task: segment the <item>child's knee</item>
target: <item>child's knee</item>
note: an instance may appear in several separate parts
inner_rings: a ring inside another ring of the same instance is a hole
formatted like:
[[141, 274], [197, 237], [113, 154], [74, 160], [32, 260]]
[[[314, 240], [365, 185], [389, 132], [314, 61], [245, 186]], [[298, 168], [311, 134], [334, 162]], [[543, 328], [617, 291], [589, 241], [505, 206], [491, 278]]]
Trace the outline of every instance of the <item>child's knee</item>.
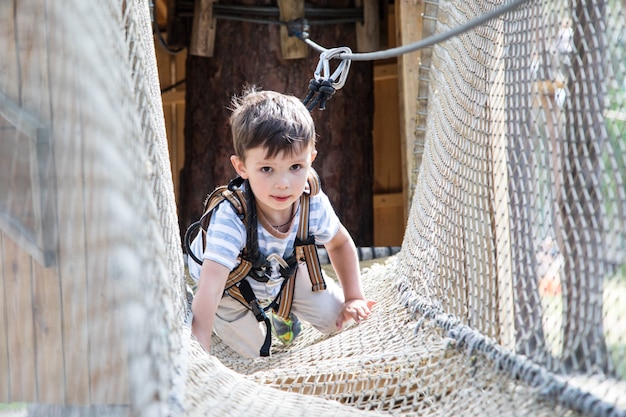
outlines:
[[[244, 307], [239, 305], [242, 308], [234, 308], [230, 300], [225, 303], [227, 306], [221, 304], [216, 314], [214, 324], [214, 331], [221, 340], [233, 350], [244, 357], [251, 358], [255, 358], [260, 356], [260, 350], [265, 340], [266, 331], [264, 323], [258, 322], [252, 313]], [[237, 302], [233, 300], [237, 305]]]

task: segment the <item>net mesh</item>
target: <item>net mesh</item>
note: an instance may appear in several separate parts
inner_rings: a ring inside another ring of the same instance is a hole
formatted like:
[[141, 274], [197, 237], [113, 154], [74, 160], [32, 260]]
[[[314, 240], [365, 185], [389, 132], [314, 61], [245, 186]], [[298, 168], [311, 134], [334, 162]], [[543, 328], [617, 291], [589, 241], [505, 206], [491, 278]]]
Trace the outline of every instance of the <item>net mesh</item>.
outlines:
[[[625, 177], [625, 139], [624, 8], [619, 2], [571, 4], [557, 1], [528, 3], [515, 11], [422, 52], [415, 155], [420, 160], [402, 252], [383, 265], [375, 265], [364, 273], [367, 294], [378, 301], [373, 319], [329, 338], [308, 330], [287, 353], [277, 352], [269, 361], [242, 361], [215, 337], [211, 354], [249, 380], [285, 391], [313, 395], [364, 411], [398, 415], [624, 415], [626, 406], [625, 359], [626, 313], [620, 303], [626, 290]], [[447, 31], [499, 6], [495, 2], [425, 2], [424, 35]], [[215, 400], [204, 399], [189, 405], [193, 411], [213, 406]], [[195, 356], [194, 369], [202, 369], [204, 362]]]
[[[276, 415], [439, 415], [626, 416], [626, 120], [626, 5], [615, 0], [573, 2], [538, 0], [423, 52], [414, 153], [422, 161], [416, 174], [409, 217], [401, 252], [362, 271], [367, 297], [378, 301], [371, 318], [336, 335], [324, 336], [307, 326], [288, 350], [275, 343], [272, 358], [242, 360], [215, 336], [208, 355], [190, 335], [184, 272], [148, 7], [146, 1], [88, 2], [74, 0], [61, 7], [47, 3], [48, 47], [54, 47], [56, 58], [48, 60], [52, 96], [58, 240], [63, 249], [57, 263], [60, 276], [85, 274], [91, 283], [102, 281], [100, 292], [87, 288], [88, 308], [77, 303], [67, 308], [86, 308], [88, 319], [65, 327], [65, 403], [119, 404], [119, 397], [107, 402], [109, 391], [128, 390], [126, 415], [247, 415], [252, 412]], [[444, 1], [424, 3], [424, 35], [444, 32], [498, 6], [496, 1]], [[0, 173], [14, 199], [2, 200], [4, 211], [26, 212], [33, 202], [18, 198], [16, 172], [23, 162], [16, 143], [3, 142]], [[92, 388], [87, 398], [71, 399], [78, 367], [72, 368], [72, 350], [84, 337], [92, 354], [89, 364]], [[126, 364], [107, 384], [98, 384], [98, 376], [109, 368], [110, 346], [122, 346]], [[43, 383], [34, 399], [11, 385], [3, 392], [9, 400], [45, 402]], [[10, 282], [3, 285], [5, 317], [9, 317]], [[6, 231], [2, 236], [4, 265], [12, 237]], [[20, 105], [33, 113], [38, 101], [22, 97]], [[9, 318], [4, 322], [10, 352], [12, 329]], [[15, 365], [7, 373], [14, 382]], [[103, 293], [116, 302], [102, 302]], [[69, 47], [78, 41], [84, 48]]]

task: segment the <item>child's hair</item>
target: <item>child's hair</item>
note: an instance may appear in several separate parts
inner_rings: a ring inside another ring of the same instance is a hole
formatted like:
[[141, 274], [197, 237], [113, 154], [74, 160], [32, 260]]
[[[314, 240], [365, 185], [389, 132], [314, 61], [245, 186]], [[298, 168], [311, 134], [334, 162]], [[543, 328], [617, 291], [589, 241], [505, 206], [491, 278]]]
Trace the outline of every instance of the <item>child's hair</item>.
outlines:
[[310, 113], [299, 99], [293, 96], [279, 93], [274, 91], [259, 91], [254, 86], [245, 88], [241, 96], [234, 96], [231, 102], [232, 112], [230, 119], [234, 150], [238, 157], [245, 159], [245, 151], [262, 145], [267, 151], [266, 156], [272, 158], [282, 152], [297, 152], [315, 143], [315, 127]]

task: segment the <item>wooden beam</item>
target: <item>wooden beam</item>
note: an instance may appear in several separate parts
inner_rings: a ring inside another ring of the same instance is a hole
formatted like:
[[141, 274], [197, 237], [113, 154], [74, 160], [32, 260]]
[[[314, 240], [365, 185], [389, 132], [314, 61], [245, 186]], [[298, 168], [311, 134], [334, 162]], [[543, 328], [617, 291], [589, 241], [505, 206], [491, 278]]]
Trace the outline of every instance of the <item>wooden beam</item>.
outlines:
[[[403, 179], [403, 191], [405, 195], [405, 218], [408, 218], [408, 211], [412, 197], [411, 186], [416, 183], [416, 170], [422, 162], [416, 159], [413, 151], [415, 147], [416, 133], [417, 96], [419, 83], [419, 70], [421, 58], [420, 50], [407, 54], [401, 55], [398, 59], [398, 83], [400, 106], [400, 136], [402, 149]], [[403, 0], [395, 2], [396, 36], [398, 45], [408, 45], [421, 39], [422, 35], [424, 2], [420, 0]]]
[[377, 0], [356, 0], [355, 3], [356, 7], [363, 7], [363, 11], [364, 19], [362, 23], [360, 22], [356, 23], [357, 49], [358, 52], [372, 52], [379, 49], [380, 41], [379, 5]]
[[196, 56], [213, 57], [214, 49], [216, 26], [216, 20], [213, 16], [213, 5], [218, 0], [196, 0], [195, 5], [192, 26], [192, 31], [190, 43], [189, 53]]
[[37, 402], [36, 349], [32, 297], [32, 261], [29, 255], [25, 252], [14, 241], [0, 232], [0, 258], [7, 267], [3, 269], [3, 276], [5, 295], [5, 309], [6, 341], [9, 361], [7, 370], [3, 371], [3, 378], [9, 378], [9, 395], [8, 402]]
[[[307, 45], [298, 38], [288, 35], [288, 30], [285, 25], [281, 25], [280, 30], [281, 50], [283, 59], [296, 59], [305, 58], [308, 53]], [[304, 7], [305, 3], [304, 0], [278, 0], [278, 5], [280, 12], [280, 20], [284, 22], [300, 18], [304, 18]]]
[[374, 194], [373, 199], [373, 204], [374, 208], [382, 208], [399, 207], [403, 207], [404, 203], [403, 198], [403, 193], [383, 193], [381, 194]]
[[167, 28], [168, 18], [168, 14], [169, 8], [166, 0], [157, 0], [155, 3], [156, 15], [158, 27], [163, 29]]
[[162, 101], [164, 105], [169, 104], [184, 104], [185, 102], [185, 97], [186, 91], [173, 90], [162, 94]]

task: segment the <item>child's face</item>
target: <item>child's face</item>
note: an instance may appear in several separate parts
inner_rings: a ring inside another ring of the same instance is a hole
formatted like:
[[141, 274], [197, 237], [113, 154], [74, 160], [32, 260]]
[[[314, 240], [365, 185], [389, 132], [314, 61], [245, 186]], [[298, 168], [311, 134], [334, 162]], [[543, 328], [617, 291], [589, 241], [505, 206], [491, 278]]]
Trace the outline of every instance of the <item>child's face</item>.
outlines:
[[250, 186], [256, 198], [257, 206], [265, 214], [269, 216], [279, 215], [283, 211], [290, 213], [292, 205], [302, 194], [306, 185], [310, 167], [317, 154], [313, 144], [299, 152], [288, 153], [282, 152], [272, 158], [268, 158], [264, 147], [253, 148], [246, 151], [245, 161], [233, 155], [231, 161], [236, 170], [241, 177], [249, 180]]

